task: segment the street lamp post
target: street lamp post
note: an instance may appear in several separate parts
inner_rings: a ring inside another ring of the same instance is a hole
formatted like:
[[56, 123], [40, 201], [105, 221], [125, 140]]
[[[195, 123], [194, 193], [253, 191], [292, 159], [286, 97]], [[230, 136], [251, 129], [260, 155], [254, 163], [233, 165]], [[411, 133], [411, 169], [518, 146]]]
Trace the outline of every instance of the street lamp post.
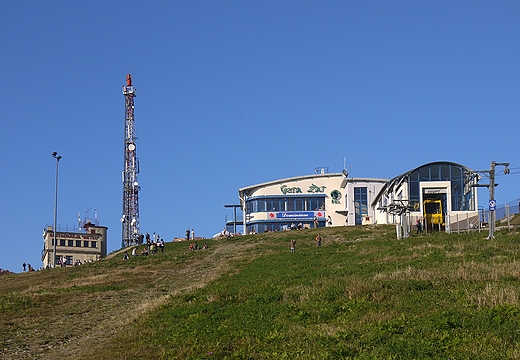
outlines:
[[56, 266], [56, 230], [57, 214], [58, 192], [58, 166], [59, 160], [63, 157], [57, 155], [57, 152], [53, 152], [52, 155], [56, 160], [56, 166], [55, 187], [55, 195], [54, 212], [53, 237], [53, 258], [54, 256], [53, 264], [54, 269]]

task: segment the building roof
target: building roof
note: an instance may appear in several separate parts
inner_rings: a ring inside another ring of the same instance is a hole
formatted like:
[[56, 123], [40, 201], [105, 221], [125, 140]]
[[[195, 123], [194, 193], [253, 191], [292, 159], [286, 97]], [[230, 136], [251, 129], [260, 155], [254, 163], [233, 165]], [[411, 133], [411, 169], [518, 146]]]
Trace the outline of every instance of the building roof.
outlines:
[[342, 173], [322, 173], [318, 174], [313, 174], [293, 177], [280, 179], [253, 185], [242, 188], [239, 189], [239, 196], [241, 199], [244, 192], [253, 192], [261, 188], [268, 186], [289, 182], [302, 180], [322, 178], [339, 177], [343, 177], [346, 182], [386, 182], [390, 179], [374, 178], [348, 178]]

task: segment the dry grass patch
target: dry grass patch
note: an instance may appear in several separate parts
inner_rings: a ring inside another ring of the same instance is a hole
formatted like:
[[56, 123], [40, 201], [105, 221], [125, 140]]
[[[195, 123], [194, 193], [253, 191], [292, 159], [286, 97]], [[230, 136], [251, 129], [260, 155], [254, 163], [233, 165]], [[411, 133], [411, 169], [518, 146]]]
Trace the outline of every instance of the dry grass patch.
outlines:
[[519, 299], [520, 299], [519, 289], [515, 285], [509, 284], [497, 284], [487, 283], [484, 289], [476, 292], [477, 293], [468, 291], [466, 295], [469, 300], [480, 308], [487, 308], [505, 304], [514, 305], [520, 305]]

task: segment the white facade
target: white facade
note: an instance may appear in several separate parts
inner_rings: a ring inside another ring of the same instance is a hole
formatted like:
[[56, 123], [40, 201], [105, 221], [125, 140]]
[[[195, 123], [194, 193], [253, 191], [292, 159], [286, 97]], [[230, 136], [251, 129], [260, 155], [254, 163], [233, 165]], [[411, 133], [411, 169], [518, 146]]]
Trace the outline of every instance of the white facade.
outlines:
[[293, 225], [314, 228], [317, 222], [318, 227], [371, 224], [376, 222], [376, 211], [370, 205], [389, 179], [357, 178], [348, 178], [342, 173], [321, 173], [278, 180], [246, 187], [238, 190], [241, 203], [246, 233], [256, 232], [277, 231], [288, 229]]

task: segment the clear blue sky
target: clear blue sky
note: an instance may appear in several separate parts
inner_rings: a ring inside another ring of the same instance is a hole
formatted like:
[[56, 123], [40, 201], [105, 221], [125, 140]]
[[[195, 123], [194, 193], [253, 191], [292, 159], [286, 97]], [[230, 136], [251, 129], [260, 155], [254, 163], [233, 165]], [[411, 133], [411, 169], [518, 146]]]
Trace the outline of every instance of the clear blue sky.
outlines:
[[[135, 114], [138, 142], [141, 231], [159, 233], [167, 241], [184, 234], [187, 227], [194, 228], [197, 235], [210, 237], [223, 228], [228, 204], [238, 203], [238, 188], [270, 180], [313, 173], [315, 167], [327, 166], [331, 172], [341, 172], [345, 156], [354, 177], [390, 178], [428, 162], [446, 159], [476, 169], [489, 169], [490, 161], [511, 162], [512, 174], [497, 178], [496, 197], [499, 205], [519, 197], [520, 153], [516, 147], [520, 129], [520, 1], [55, 1], [4, 1], [0, 3], [0, 95], [1, 212], [2, 230], [0, 268], [20, 272], [22, 261], [41, 267], [42, 228], [53, 223], [55, 167], [52, 151], [60, 153], [58, 224], [74, 226], [90, 207], [90, 218], [96, 209], [100, 224], [108, 227], [109, 252], [121, 246], [122, 183], [124, 126], [124, 98], [120, 90], [131, 71], [137, 91]], [[479, 205], [488, 205], [484, 191]]]

